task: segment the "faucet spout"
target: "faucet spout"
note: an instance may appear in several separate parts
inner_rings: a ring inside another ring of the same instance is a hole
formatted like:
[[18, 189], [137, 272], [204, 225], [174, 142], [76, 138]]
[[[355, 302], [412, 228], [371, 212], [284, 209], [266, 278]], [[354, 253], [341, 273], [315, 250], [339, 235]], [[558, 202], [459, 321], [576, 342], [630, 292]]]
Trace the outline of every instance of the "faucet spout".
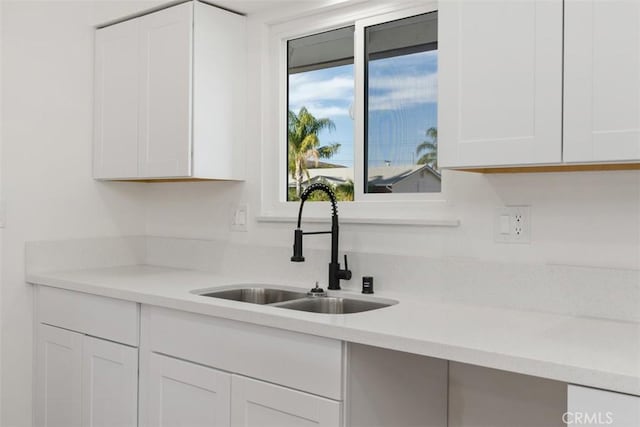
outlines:
[[[340, 290], [340, 280], [351, 280], [352, 272], [348, 268], [346, 254], [345, 257], [345, 269], [341, 269], [338, 261], [339, 243], [339, 226], [337, 204], [334, 192], [326, 185], [321, 183], [315, 183], [307, 187], [300, 197], [301, 201], [298, 216], [297, 227], [294, 232], [294, 240], [292, 262], [304, 262], [302, 241], [305, 234], [331, 234], [331, 257], [329, 267], [328, 289], [333, 290]], [[301, 227], [302, 212], [304, 204], [310, 195], [316, 191], [322, 191], [328, 195], [331, 203], [332, 215], [332, 220], [331, 231], [313, 232], [304, 232]]]

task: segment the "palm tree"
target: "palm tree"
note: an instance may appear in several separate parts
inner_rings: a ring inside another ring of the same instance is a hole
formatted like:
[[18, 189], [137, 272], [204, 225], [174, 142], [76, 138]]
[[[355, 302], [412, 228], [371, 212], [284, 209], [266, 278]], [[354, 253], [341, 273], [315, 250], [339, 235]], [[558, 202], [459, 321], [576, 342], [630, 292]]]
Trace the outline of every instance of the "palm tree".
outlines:
[[335, 191], [337, 199], [341, 201], [354, 201], [354, 182], [350, 179], [345, 182], [341, 184], [335, 185]]
[[303, 106], [297, 115], [289, 109], [288, 116], [288, 166], [289, 172], [296, 182], [296, 195], [299, 197], [301, 193], [301, 185], [305, 175], [309, 180], [310, 178], [306, 163], [310, 160], [315, 160], [317, 166], [319, 158], [331, 158], [338, 150], [341, 144], [335, 144], [324, 146], [320, 146], [320, 141], [317, 134], [324, 129], [331, 131], [335, 129], [335, 125], [332, 120], [325, 118], [317, 119]]
[[437, 128], [432, 127], [426, 130], [426, 136], [429, 140], [424, 141], [417, 146], [416, 151], [416, 155], [420, 156], [424, 151], [424, 154], [418, 159], [417, 164], [426, 164], [435, 169], [438, 169], [437, 160]]

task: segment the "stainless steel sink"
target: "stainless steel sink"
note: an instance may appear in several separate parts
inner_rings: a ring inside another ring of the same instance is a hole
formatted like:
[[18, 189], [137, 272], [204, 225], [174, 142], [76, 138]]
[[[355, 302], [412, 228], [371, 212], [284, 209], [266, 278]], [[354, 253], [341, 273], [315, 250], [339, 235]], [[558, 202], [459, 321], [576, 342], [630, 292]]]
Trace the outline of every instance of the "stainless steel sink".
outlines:
[[345, 314], [356, 313], [379, 309], [393, 305], [393, 303], [382, 302], [367, 300], [333, 297], [312, 297], [278, 304], [278, 307], [307, 312], [331, 314]]
[[397, 301], [369, 297], [353, 298], [348, 298], [333, 296], [308, 296], [306, 292], [297, 290], [293, 288], [281, 288], [267, 285], [239, 284], [219, 288], [194, 290], [192, 293], [202, 296], [255, 304], [268, 305], [279, 308], [316, 313], [333, 314], [346, 314], [363, 312], [382, 308], [394, 305]]
[[306, 293], [272, 288], [253, 287], [249, 288], [239, 288], [222, 290], [202, 293], [200, 295], [204, 296], [257, 304], [271, 304], [298, 299], [306, 297]]

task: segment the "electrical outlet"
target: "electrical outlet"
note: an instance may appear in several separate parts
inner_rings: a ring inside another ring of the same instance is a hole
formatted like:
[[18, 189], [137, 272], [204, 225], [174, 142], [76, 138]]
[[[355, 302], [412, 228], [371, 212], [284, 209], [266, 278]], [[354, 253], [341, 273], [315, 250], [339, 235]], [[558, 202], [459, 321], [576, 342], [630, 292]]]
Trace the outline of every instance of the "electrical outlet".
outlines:
[[507, 243], [530, 243], [531, 239], [531, 221], [530, 206], [504, 206], [496, 209], [494, 224], [494, 236], [496, 242]]
[[230, 227], [231, 231], [245, 232], [247, 231], [248, 213], [248, 209], [247, 205], [238, 205], [232, 210], [231, 217], [231, 222]]

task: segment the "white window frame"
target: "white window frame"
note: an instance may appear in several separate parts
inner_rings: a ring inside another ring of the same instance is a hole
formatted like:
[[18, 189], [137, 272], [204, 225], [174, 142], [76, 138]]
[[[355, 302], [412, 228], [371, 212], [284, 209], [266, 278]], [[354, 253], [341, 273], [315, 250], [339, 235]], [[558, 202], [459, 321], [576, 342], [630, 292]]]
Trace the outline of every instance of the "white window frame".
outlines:
[[[339, 203], [341, 222], [446, 226], [459, 226], [459, 221], [452, 216], [447, 201], [447, 171], [443, 171], [442, 189], [440, 193], [406, 193], [372, 194], [364, 192], [364, 79], [357, 77], [364, 75], [365, 58], [364, 45], [364, 27], [436, 11], [438, 1], [420, 1], [376, 2], [356, 5], [268, 27], [268, 47], [261, 57], [267, 66], [263, 73], [262, 109], [263, 113], [261, 214], [257, 220], [267, 222], [288, 222], [297, 218], [298, 203], [286, 202], [288, 181], [287, 158], [287, 77], [287, 44], [288, 40], [355, 25], [354, 68], [354, 201]], [[328, 218], [328, 202], [314, 202], [305, 205], [305, 220]]]

